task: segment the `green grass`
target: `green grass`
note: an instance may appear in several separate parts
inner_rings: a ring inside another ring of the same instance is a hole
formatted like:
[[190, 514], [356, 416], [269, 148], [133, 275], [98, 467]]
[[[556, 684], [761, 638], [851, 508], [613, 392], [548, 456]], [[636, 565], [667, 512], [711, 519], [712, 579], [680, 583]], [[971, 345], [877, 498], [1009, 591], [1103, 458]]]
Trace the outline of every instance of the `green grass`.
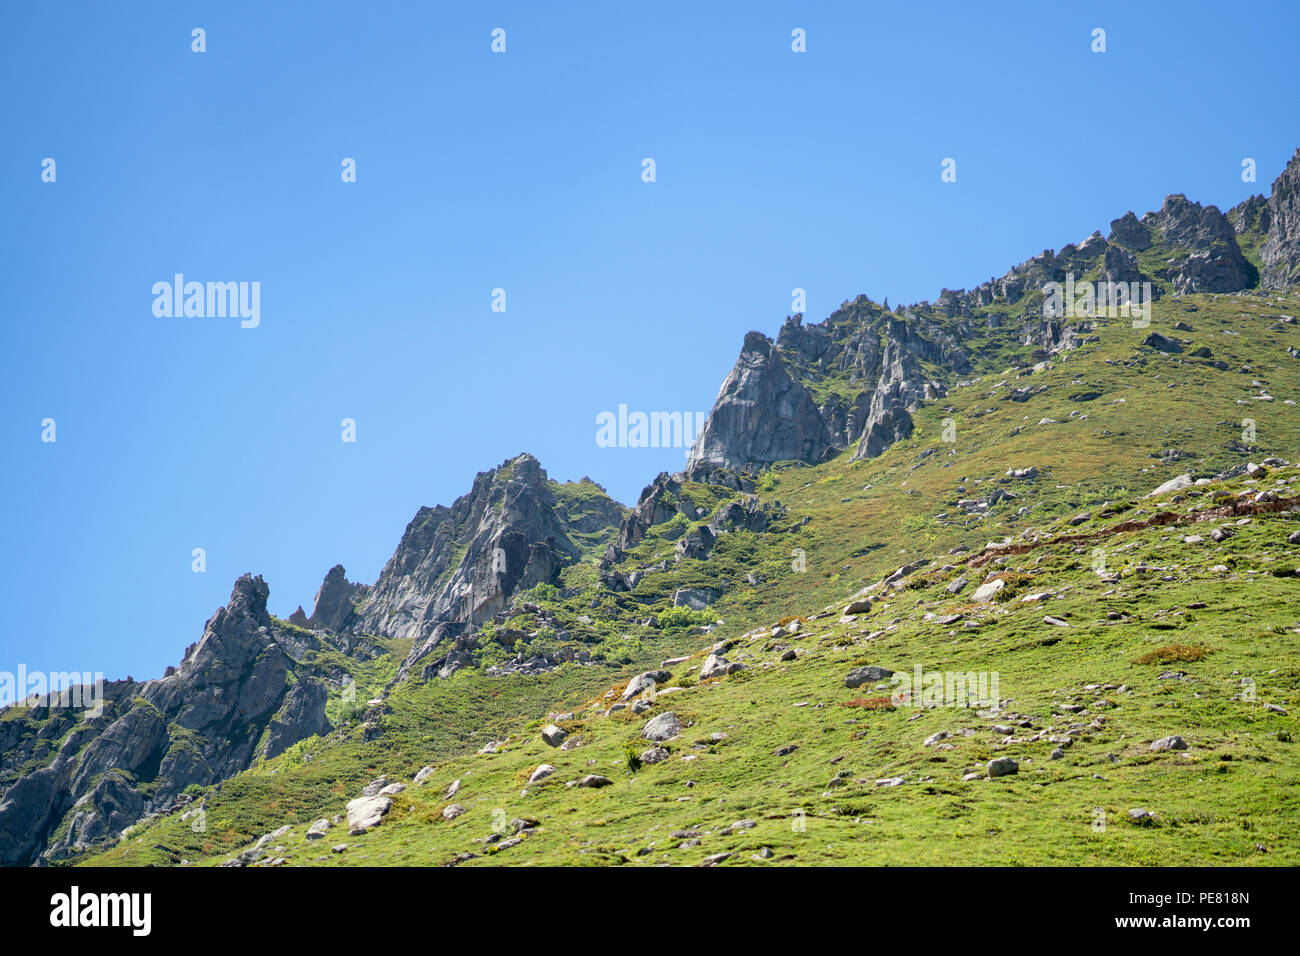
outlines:
[[[573, 599], [542, 601], [586, 647], [607, 649], [608, 664], [566, 665], [542, 677], [499, 677], [464, 670], [449, 680], [398, 684], [386, 695], [381, 737], [365, 743], [352, 725], [227, 781], [208, 801], [208, 833], [195, 835], [176, 815], [147, 823], [131, 838], [85, 862], [97, 864], [216, 864], [283, 823], [294, 824], [283, 854], [292, 865], [436, 865], [472, 853], [462, 864], [696, 864], [721, 851], [740, 864], [767, 846], [774, 862], [802, 864], [1295, 864], [1300, 861], [1300, 761], [1294, 743], [1300, 683], [1295, 651], [1300, 625], [1300, 547], [1286, 543], [1300, 519], [1289, 511], [1108, 534], [1120, 522], [1213, 509], [1238, 492], [1272, 488], [1280, 476], [1300, 495], [1297, 469], [1202, 486], [1157, 501], [1144, 495], [1175, 474], [1203, 477], [1270, 454], [1295, 459], [1300, 364], [1284, 352], [1297, 333], [1272, 317], [1298, 313], [1300, 295], [1163, 298], [1149, 330], [1100, 319], [1084, 347], [1030, 375], [1014, 328], [991, 329], [970, 347], [980, 363], [971, 383], [917, 412], [915, 434], [873, 461], [773, 469], [759, 480], [759, 499], [788, 509], [767, 532], [723, 535], [708, 561], [671, 562], [674, 542], [656, 525], [620, 566], [627, 571], [669, 558], [670, 571], [648, 573], [630, 594], [598, 593], [591, 563], [566, 570], [566, 585], [586, 588]], [[863, 663], [926, 671], [997, 672], [1004, 707], [1042, 731], [1074, 739], [1057, 761], [1049, 739], [1006, 742], [989, 728], [1006, 720], [952, 707], [875, 709], [842, 705], [888, 692], [843, 686], [845, 672]], [[605, 717], [606, 695], [638, 671], [688, 652], [695, 658], [672, 669], [680, 691], [659, 700], [647, 716], [672, 708], [687, 725], [665, 761], [628, 769], [644, 718], [625, 711]], [[334, 816], [375, 775], [406, 782], [426, 763], [438, 768], [432, 779], [397, 796], [383, 825], [357, 838], [338, 827], [316, 844], [302, 836], [311, 819]], [[731, 582], [709, 615], [724, 622], [706, 634], [639, 626], [645, 616], [666, 610], [676, 587], [713, 584]], [[860, 617], [840, 623], [839, 610], [851, 594], [920, 557], [933, 561]], [[742, 639], [728, 655], [749, 669], [706, 684], [693, 679], [705, 649], [720, 637]], [[1228, 368], [1140, 348], [1150, 330], [1206, 344]], [[484, 841], [502, 815], [541, 822], [522, 842], [502, 850]], [[553, 713], [574, 713], [565, 727], [584, 744], [565, 752], [542, 743], [540, 729]], [[1013, 582], [1007, 601], [973, 607], [970, 592], [992, 571]], [[966, 782], [963, 775], [1004, 754], [1022, 762], [1016, 776]], [[975, 567], [966, 562], [990, 542], [1008, 539], [1035, 548]], [[976, 516], [956, 504], [999, 488], [1017, 495]], [[465, 815], [443, 820], [444, 790], [456, 778]], [[734, 494], [700, 486], [688, 495], [708, 512]], [[1152, 753], [1150, 741], [1174, 733], [1187, 738], [1190, 750]], [[804, 620], [796, 637], [770, 638], [770, 626], [795, 614]], [[1010, 389], [1042, 383], [1050, 388], [1022, 403], [1002, 400]], [[563, 786], [591, 772], [613, 780], [602, 790]], [[543, 761], [559, 769], [540, 786], [527, 786], [528, 775]], [[1126, 811], [1139, 806], [1155, 814], [1154, 826], [1131, 825]], [[1033, 465], [1038, 478], [1004, 481], [1006, 469]], [[1235, 450], [1246, 417], [1255, 423], [1249, 451]], [[1174, 645], [1209, 649], [1205, 656], [1153, 653]], [[927, 748], [931, 733], [972, 729]], [[960, 573], [971, 581], [960, 595], [944, 589]], [[1093, 573], [1098, 548], [1115, 581]], [[941, 441], [944, 419], [956, 421], [956, 442]], [[505, 742], [497, 754], [475, 753], [489, 739]], [[1214, 543], [1208, 531], [1231, 525], [1234, 535]], [[698, 846], [676, 837], [677, 830], [699, 830]], [[1186, 456], [1164, 465], [1158, 456], [1172, 447]], [[1040, 604], [1019, 600], [1044, 590], [1053, 596]], [[723, 832], [738, 820], [754, 820], [754, 828]]]

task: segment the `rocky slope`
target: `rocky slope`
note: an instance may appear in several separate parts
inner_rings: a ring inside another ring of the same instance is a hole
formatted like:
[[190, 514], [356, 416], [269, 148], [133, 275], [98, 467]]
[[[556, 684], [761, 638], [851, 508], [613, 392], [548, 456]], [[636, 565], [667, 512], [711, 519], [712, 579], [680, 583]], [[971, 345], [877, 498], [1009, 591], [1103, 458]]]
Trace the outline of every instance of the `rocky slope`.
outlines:
[[[965, 533], [1013, 533], [1051, 494], [1035, 488], [1046, 462], [1002, 473], [1008, 460], [1042, 446], [1030, 422], [1044, 428], [1139, 408], [1148, 391], [1119, 391], [1128, 373], [1168, 389], [1223, 387], [1203, 375], [1247, 374], [1237, 401], [1263, 420], [1272, 397], [1264, 367], [1299, 356], [1279, 343], [1295, 322], [1260, 292], [1295, 282], [1299, 152], [1266, 198], [1254, 197], [1224, 213], [1176, 194], [1140, 219], [1129, 212], [1081, 243], [1044, 253], [971, 290], [944, 290], [937, 300], [894, 309], [860, 295], [815, 325], [790, 316], [774, 339], [751, 331], [681, 475], [658, 475], [629, 512], [591, 481], [557, 484], [525, 453], [477, 476], [470, 491], [450, 505], [419, 509], [375, 583], [351, 583], [341, 565], [326, 573], [309, 616], [299, 607], [286, 623], [269, 617], [263, 580], [244, 576], [179, 666], [155, 682], [116, 682], [106, 689], [104, 715], [95, 718], [44, 704], [0, 714], [0, 863], [55, 862], [112, 842], [132, 822], [170, 816], [199, 791], [271, 763], [300, 741], [329, 734], [326, 751], [365, 746], [427, 720], [419, 695], [453, 693], [475, 678], [565, 679], [585, 688], [606, 668], [647, 660], [647, 648], [708, 639], [734, 615], [757, 615], [776, 594], [813, 593], [867, 567], [896, 584], [933, 556], [902, 555], [918, 540], [955, 540]], [[1118, 349], [1136, 329], [1109, 326], [1111, 353], [1080, 366], [1099, 346], [1106, 320], [1045, 314], [1043, 286], [1072, 275], [1079, 281], [1151, 282], [1165, 310], [1218, 309], [1213, 297], [1250, 290], [1261, 327], [1251, 341], [1261, 356], [1232, 353], [1239, 327], [1210, 339], [1181, 319]], [[974, 431], [1008, 419], [981, 439], [1000, 464], [995, 473], [945, 482], [943, 511], [917, 511], [908, 477], [919, 468], [938, 474], [957, 463], [952, 445], [914, 446], [939, 417]], [[1217, 475], [1256, 447], [1236, 439], [1210, 444], [1205, 428], [1177, 439], [1169, 434], [1199, 407], [1167, 415], [1163, 444], [1150, 452], [1153, 467], [1194, 459]], [[1152, 412], [1087, 439], [1090, 473], [1116, 486], [1136, 473], [1132, 430], [1149, 427]], [[351, 670], [397, 649], [374, 700], [336, 730], [326, 716], [328, 694]], [[845, 480], [842, 493], [815, 517], [807, 509], [810, 485]], [[497, 686], [470, 719], [480, 724], [500, 705]], [[1116, 390], [1106, 414], [1093, 405], [1108, 388]], [[705, 664], [724, 676], [736, 673], [728, 661]], [[568, 661], [591, 666], [575, 676], [559, 667]], [[406, 700], [410, 709], [394, 714], [391, 702]], [[786, 475], [811, 469], [807, 483]], [[870, 494], [874, 512], [855, 508]], [[888, 461], [887, 479], [871, 470]]]
[[414, 639], [415, 644], [399, 675], [404, 678], [419, 661], [434, 661], [444, 677], [470, 661], [477, 627], [504, 611], [513, 594], [544, 584], [556, 584], [562, 569], [605, 545], [622, 519], [624, 509], [590, 481], [564, 487], [550, 481], [534, 456], [523, 454], [475, 477], [472, 490], [449, 507], [423, 508], [415, 515], [375, 585], [350, 592], [357, 599], [356, 610], [341, 626], [351, 633]]
[[[357, 726], [203, 794], [209, 815], [239, 821], [230, 831], [198, 838], [177, 814], [159, 818], [88, 862], [119, 865], [330, 866], [941, 864], [1293, 865], [1299, 858], [1290, 808], [1300, 776], [1297, 588], [1300, 583], [1300, 469], [1286, 463], [1299, 443], [1300, 364], [1294, 354], [1300, 288], [1277, 293], [1166, 295], [1151, 319], [1182, 351], [1163, 351], [1146, 343], [1152, 331], [1105, 318], [1069, 354], [968, 380], [915, 412], [913, 434], [874, 458], [768, 468], [747, 490], [663, 475], [647, 486], [608, 575], [641, 574], [629, 590], [610, 591], [585, 563], [562, 572], [565, 588], [530, 596], [509, 621], [600, 619], [624, 602], [639, 611], [618, 629], [626, 655], [523, 678], [464, 668], [448, 680], [404, 680], [383, 694], [386, 731], [378, 747]], [[704, 625], [669, 628], [678, 591], [719, 587]], [[684, 530], [722, 526], [706, 557], [672, 560]], [[1017, 329], [984, 329], [991, 344], [1011, 339], [1028, 359]], [[959, 423], [956, 443], [940, 437], [944, 417]], [[974, 707], [949, 698], [974, 693]]]
[[1300, 149], [1275, 182], [1265, 210], [1261, 211], [1261, 228], [1268, 235], [1260, 253], [1264, 268], [1263, 286], [1270, 289], [1282, 289], [1295, 284], [1300, 277]]
[[11, 708], [0, 722], [0, 775], [9, 783], [0, 802], [0, 865], [54, 860], [119, 834], [124, 827], [149, 814], [169, 811], [188, 802], [187, 787], [211, 785], [247, 768], [256, 760], [276, 757], [296, 741], [330, 730], [324, 713], [329, 675], [302, 665], [294, 656], [318, 642], [315, 637], [281, 631], [267, 612], [268, 587], [261, 578], [245, 575], [236, 582], [228, 603], [210, 618], [199, 641], [188, 649], [182, 662], [161, 679], [144, 682], [120, 681], [106, 685], [104, 712], [100, 715], [53, 705], [48, 697], [25, 710]]
[[709, 418], [691, 450], [685, 474], [705, 481], [715, 468], [753, 472], [783, 460], [817, 464], [853, 447], [855, 459], [873, 458], [912, 432], [912, 415], [923, 402], [939, 398], [979, 362], [969, 346], [981, 324], [998, 325], [1012, 318], [1021, 324], [1024, 343], [1037, 346], [1042, 356], [1074, 347], [1090, 327], [1085, 317], [1053, 319], [1044, 315], [1044, 285], [1067, 281], [1152, 282], [1152, 295], [1237, 292], [1262, 286], [1279, 289], [1293, 283], [1300, 258], [1300, 151], [1274, 183], [1271, 197], [1254, 196], [1225, 213], [1177, 194], [1168, 196], [1158, 210], [1137, 218], [1131, 211], [1112, 221], [1108, 238], [1097, 232], [1079, 244], [1047, 251], [970, 290], [944, 290], [939, 299], [892, 311], [862, 296], [844, 305], [822, 323], [804, 324], [802, 314], [787, 318], [775, 342], [759, 332], [748, 332], [735, 366], [724, 381]]

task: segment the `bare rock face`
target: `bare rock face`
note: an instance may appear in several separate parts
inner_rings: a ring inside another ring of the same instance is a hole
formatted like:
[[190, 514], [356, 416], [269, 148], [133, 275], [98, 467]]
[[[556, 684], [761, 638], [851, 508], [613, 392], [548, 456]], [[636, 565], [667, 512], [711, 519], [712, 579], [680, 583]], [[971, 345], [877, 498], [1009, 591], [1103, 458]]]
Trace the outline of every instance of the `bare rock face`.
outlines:
[[1182, 194], [1173, 194], [1166, 197], [1159, 211], [1147, 213], [1141, 223], [1154, 233], [1163, 244], [1182, 249], [1198, 250], [1208, 248], [1217, 242], [1224, 242], [1235, 238], [1235, 232], [1228, 220], [1214, 205], [1203, 206], [1199, 203], [1190, 201]]
[[306, 625], [313, 628], [322, 628], [336, 632], [344, 631], [355, 619], [353, 599], [357, 586], [347, 580], [345, 570], [342, 565], [335, 565], [327, 574], [315, 598], [314, 610]]
[[911, 415], [925, 398], [934, 398], [945, 394], [941, 384], [929, 381], [915, 356], [894, 338], [887, 343], [877, 386], [872, 394], [867, 421], [854, 456], [855, 460], [877, 457], [897, 441], [910, 436], [913, 429]]
[[1226, 215], [1234, 230], [1235, 234], [1239, 237], [1246, 233], [1257, 233], [1266, 235], [1270, 232], [1271, 215], [1268, 197], [1256, 194], [1229, 210]]
[[1145, 224], [1137, 218], [1132, 211], [1128, 211], [1121, 217], [1112, 221], [1109, 241], [1117, 246], [1136, 252], [1144, 251], [1152, 246], [1152, 241], [1150, 232]]
[[267, 727], [267, 738], [263, 753], [265, 759], [271, 759], [282, 753], [291, 745], [312, 736], [327, 734], [332, 728], [325, 715], [325, 707], [328, 696], [327, 687], [322, 681], [310, 678], [300, 678], [285, 697], [282, 705]]
[[[578, 559], [581, 552], [568, 533], [576, 520], [560, 506], [537, 459], [526, 453], [476, 477], [472, 490], [449, 507], [422, 508], [407, 528], [396, 551], [369, 592], [352, 630], [362, 633], [403, 638], [427, 639], [439, 623], [476, 626], [504, 608], [509, 595], [544, 582], [553, 582], [562, 567]], [[622, 516], [621, 508], [607, 499], [609, 506], [595, 526], [613, 528]], [[590, 511], [580, 516], [584, 527], [590, 524]]]
[[[228, 602], [209, 619], [201, 639], [187, 651], [184, 661], [164, 678], [140, 684], [127, 680], [105, 686], [101, 716], [83, 715], [83, 710], [60, 706], [48, 697], [26, 714], [5, 723], [7, 737], [0, 740], [0, 865], [23, 865], [39, 859], [55, 861], [112, 837], [146, 814], [170, 809], [189, 784], [209, 785], [248, 768], [261, 755], [254, 751], [265, 727], [271, 729], [265, 755], [273, 756], [304, 737], [327, 731], [324, 684], [302, 673], [290, 691], [289, 672], [300, 667], [281, 647], [278, 630], [267, 610], [268, 588], [262, 578], [245, 575], [236, 582]], [[32, 755], [30, 740], [54, 729], [67, 736], [47, 765], [13, 778]]]
[[1258, 281], [1258, 271], [1245, 258], [1236, 240], [1236, 231], [1228, 218], [1213, 205], [1205, 206], [1188, 200], [1181, 193], [1167, 196], [1159, 211], [1145, 215], [1142, 222], [1160, 243], [1184, 254], [1167, 272], [1176, 292], [1181, 294], [1234, 292], [1253, 287]]
[[653, 482], [642, 490], [636, 507], [626, 517], [620, 527], [616, 545], [619, 552], [630, 548], [642, 540], [649, 527], [671, 520], [681, 508], [680, 494], [681, 483], [666, 473], [660, 473]]
[[782, 460], [821, 462], [835, 449], [833, 438], [810, 392], [793, 378], [771, 340], [760, 332], [748, 332], [736, 365], [724, 381], [710, 416], [691, 450], [685, 472], [691, 476], [714, 466], [744, 471]]
[[1264, 267], [1262, 283], [1265, 288], [1282, 289], [1300, 282], [1300, 149], [1295, 154], [1275, 182], [1267, 204], [1268, 238], [1260, 251]]
[[[924, 360], [956, 373], [970, 370], [969, 360], [952, 335], [930, 320], [906, 309], [902, 317], [861, 296], [844, 304], [824, 322], [805, 326], [801, 314], [786, 319], [775, 344], [761, 333], [749, 332], [735, 367], [725, 381], [709, 418], [691, 453], [685, 474], [697, 480], [711, 480], [716, 470], [753, 471], [779, 461], [801, 461], [815, 465], [858, 443], [859, 455], [869, 448], [871, 456], [912, 431], [910, 414], [923, 400], [944, 395], [944, 384], [929, 377], [920, 365]], [[953, 316], [969, 312], [969, 301], [952, 292], [937, 307]], [[813, 383], [838, 382], [819, 406], [813, 395]]]
[[398, 674], [402, 680], [421, 662], [420, 673], [446, 649], [447, 659], [433, 670], [448, 675], [469, 661], [475, 628], [505, 609], [514, 594], [543, 583], [556, 583], [561, 570], [582, 555], [571, 534], [613, 533], [625, 516], [622, 507], [601, 493], [586, 496], [581, 509], [560, 500], [536, 458], [525, 453], [477, 476], [471, 491], [449, 507], [421, 508], [406, 530], [394, 554], [375, 583], [366, 592], [349, 629], [352, 633], [417, 639]]

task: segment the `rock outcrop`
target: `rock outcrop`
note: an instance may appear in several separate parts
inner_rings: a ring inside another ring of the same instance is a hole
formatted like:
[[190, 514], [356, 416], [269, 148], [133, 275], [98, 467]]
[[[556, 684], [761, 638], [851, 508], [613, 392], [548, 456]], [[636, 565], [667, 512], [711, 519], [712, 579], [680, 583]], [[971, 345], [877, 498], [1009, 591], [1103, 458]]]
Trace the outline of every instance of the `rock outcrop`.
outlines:
[[344, 631], [354, 622], [356, 615], [353, 600], [358, 586], [347, 580], [345, 570], [342, 565], [335, 565], [327, 574], [315, 598], [313, 613], [305, 625], [311, 628], [322, 628], [336, 632]]
[[873, 453], [911, 432], [910, 412], [924, 399], [944, 394], [944, 384], [924, 372], [922, 361], [954, 374], [969, 370], [969, 361], [951, 334], [917, 314], [898, 315], [862, 296], [845, 304], [824, 322], [805, 326], [802, 315], [787, 318], [775, 343], [759, 332], [748, 333], [735, 367], [725, 381], [706, 423], [690, 454], [685, 474], [697, 480], [709, 480], [714, 470], [755, 471], [779, 461], [822, 462], [855, 445]]
[[[105, 687], [102, 712], [98, 717], [63, 705], [47, 696], [24, 714], [2, 722], [0, 773], [0, 865], [28, 864], [39, 858], [52, 861], [117, 835], [124, 827], [150, 813], [164, 812], [186, 799], [184, 792], [193, 783], [204, 787], [244, 770], [261, 757], [274, 757], [296, 741], [331, 730], [325, 718], [326, 685], [286, 653], [279, 641], [279, 630], [267, 611], [268, 588], [262, 578], [245, 575], [236, 582], [228, 603], [210, 618], [201, 637], [170, 676], [143, 683], [119, 681]], [[39, 754], [39, 742], [67, 734], [53, 758], [39, 769], [11, 779], [24, 762]]]
[[771, 339], [758, 332], [747, 333], [737, 363], [724, 381], [712, 411], [690, 452], [686, 472], [690, 476], [712, 466], [744, 471], [784, 460], [820, 462], [836, 451], [834, 436], [824, 421], [810, 391], [795, 380]]
[[1274, 183], [1266, 208], [1268, 238], [1259, 252], [1264, 265], [1262, 283], [1265, 288], [1280, 289], [1296, 284], [1300, 279], [1300, 150], [1298, 150]]
[[448, 507], [421, 508], [407, 528], [395, 552], [374, 585], [369, 588], [350, 628], [355, 633], [416, 640], [414, 648], [402, 665], [399, 677], [408, 676], [415, 664], [447, 649], [448, 661], [439, 667], [448, 674], [464, 663], [474, 643], [463, 639], [458, 647], [447, 647], [505, 609], [512, 595], [544, 583], [555, 584], [562, 568], [578, 560], [583, 552], [572, 536], [607, 534], [611, 540], [624, 516], [624, 509], [592, 484], [581, 498], [566, 502], [533, 455], [523, 454], [477, 476], [470, 492]]

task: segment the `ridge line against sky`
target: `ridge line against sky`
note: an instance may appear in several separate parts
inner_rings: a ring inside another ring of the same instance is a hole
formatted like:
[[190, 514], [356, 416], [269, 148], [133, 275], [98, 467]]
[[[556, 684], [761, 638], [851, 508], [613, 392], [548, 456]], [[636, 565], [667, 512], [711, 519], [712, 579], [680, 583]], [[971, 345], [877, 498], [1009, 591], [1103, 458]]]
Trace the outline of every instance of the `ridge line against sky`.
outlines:
[[[894, 303], [935, 300], [943, 287], [969, 289], [1043, 251], [1081, 240], [1130, 209], [1140, 216], [1172, 192], [1223, 210], [1268, 187], [1300, 143], [1293, 43], [1300, 21], [1295, 5], [1275, 1], [1229, 12], [1209, 3], [964, 10], [941, 4], [874, 10], [855, 5], [660, 6], [653, 15], [583, 3], [548, 12], [521, 3], [484, 10], [336, 4], [274, 10], [238, 3], [141, 6], [133, 17], [92, 3], [6, 10], [0, 37], [0, 100], [9, 124], [0, 162], [12, 347], [2, 356], [5, 526], [0, 593], [13, 615], [0, 644], [0, 664], [156, 676], [192, 642], [243, 571], [264, 574], [277, 616], [310, 602], [327, 568], [343, 562], [353, 580], [374, 581], [416, 508], [466, 494], [475, 474], [526, 449], [559, 482], [589, 475], [625, 505], [660, 471], [681, 469], [687, 449], [600, 449], [594, 444], [596, 414], [618, 408], [708, 411], [750, 328], [775, 335], [799, 286], [816, 322], [859, 294]], [[260, 281], [262, 323], [154, 317], [150, 286], [179, 272], [200, 281]], [[942, 158], [957, 158], [958, 182], [940, 183]], [[507, 28], [508, 51], [492, 54], [490, 30]], [[1107, 52], [1090, 52], [1090, 30], [1107, 28]], [[57, 444], [39, 442], [44, 418], [58, 420]], [[192, 548], [206, 548], [207, 573], [190, 572]], [[1257, 182], [1240, 181], [1240, 160], [1257, 159]], [[356, 158], [357, 182], [340, 182], [342, 158]], [[807, 53], [790, 50], [792, 28], [807, 29]], [[57, 182], [41, 182], [42, 158], [58, 160]], [[642, 158], [657, 159], [657, 182], [641, 182]], [[356, 421], [356, 444], [340, 442], [342, 419]], [[491, 292], [507, 289], [507, 312], [491, 312]], [[191, 51], [193, 27], [206, 28], [207, 51]]]

